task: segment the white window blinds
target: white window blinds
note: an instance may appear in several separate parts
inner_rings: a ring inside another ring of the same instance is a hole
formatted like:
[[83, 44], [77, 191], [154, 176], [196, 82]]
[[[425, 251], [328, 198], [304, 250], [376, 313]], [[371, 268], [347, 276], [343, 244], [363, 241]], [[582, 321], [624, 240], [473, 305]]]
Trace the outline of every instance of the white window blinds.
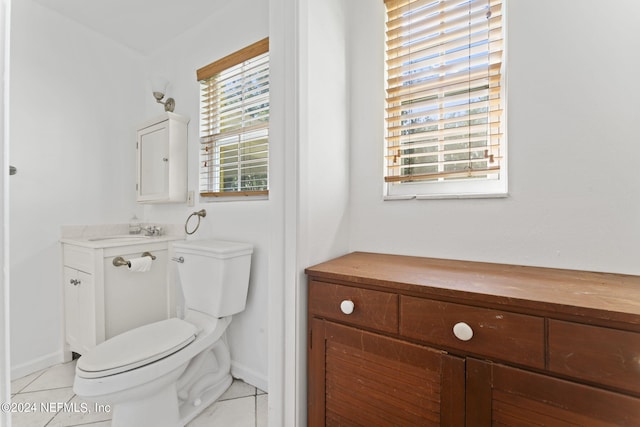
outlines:
[[200, 194], [205, 197], [246, 196], [268, 194], [269, 75], [269, 66], [268, 39], [265, 39], [198, 70], [197, 75], [201, 87], [200, 124]]
[[[386, 61], [387, 77], [385, 179], [388, 195], [427, 193], [438, 185], [455, 182], [460, 193], [469, 192], [459, 183], [476, 180], [472, 192], [487, 192], [477, 185], [477, 181], [505, 181], [505, 154], [504, 126], [502, 0], [386, 0], [387, 18], [387, 34]], [[415, 183], [426, 184], [416, 188]]]

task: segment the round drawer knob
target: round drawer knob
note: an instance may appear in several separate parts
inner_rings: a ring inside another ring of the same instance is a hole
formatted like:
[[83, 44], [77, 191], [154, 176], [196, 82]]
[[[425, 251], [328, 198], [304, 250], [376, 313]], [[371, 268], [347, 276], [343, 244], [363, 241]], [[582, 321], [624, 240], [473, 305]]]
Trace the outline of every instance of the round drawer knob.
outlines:
[[453, 328], [453, 333], [459, 340], [464, 341], [468, 341], [472, 339], [473, 335], [473, 331], [471, 327], [467, 323], [463, 322], [458, 322], [460, 323], [455, 324]]
[[353, 313], [355, 307], [353, 301], [349, 300], [343, 300], [340, 305], [341, 310], [344, 314], [349, 315]]

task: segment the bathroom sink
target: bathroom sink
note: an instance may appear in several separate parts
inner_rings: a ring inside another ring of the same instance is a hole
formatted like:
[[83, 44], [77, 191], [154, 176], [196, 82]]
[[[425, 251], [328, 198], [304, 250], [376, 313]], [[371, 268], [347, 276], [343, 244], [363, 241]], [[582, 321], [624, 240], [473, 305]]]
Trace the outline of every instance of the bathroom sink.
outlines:
[[109, 236], [102, 236], [89, 238], [88, 241], [126, 241], [144, 239], [148, 239], [152, 236], [140, 235], [111, 235]]

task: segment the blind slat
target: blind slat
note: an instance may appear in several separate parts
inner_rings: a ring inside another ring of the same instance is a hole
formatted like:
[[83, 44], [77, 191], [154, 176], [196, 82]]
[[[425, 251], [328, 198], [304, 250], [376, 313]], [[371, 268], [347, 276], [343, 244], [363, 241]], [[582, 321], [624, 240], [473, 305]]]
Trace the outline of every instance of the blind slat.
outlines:
[[486, 18], [487, 9], [481, 7], [480, 9], [458, 11], [454, 17], [450, 15], [454, 12], [444, 11], [439, 13], [431, 18], [420, 21], [414, 16], [406, 22], [404, 26], [392, 30], [387, 32], [388, 46], [390, 48], [402, 45], [411, 45], [425, 41], [430, 41], [429, 45], [439, 45], [456, 38], [460, 36], [460, 31], [465, 31], [469, 34], [471, 29], [478, 29], [484, 27], [487, 31], [491, 26], [492, 20], [495, 25], [500, 25], [498, 19], [502, 13], [499, 7], [495, 9], [496, 18], [492, 9], [491, 18]]
[[[252, 84], [256, 85], [261, 82], [268, 81], [268, 76], [269, 72], [268, 67], [268, 63], [264, 62], [250, 74], [249, 69], [243, 73], [236, 73], [224, 79], [218, 76], [215, 80], [209, 80], [208, 84], [200, 86], [204, 96], [213, 96], [217, 94], [218, 90], [224, 88], [225, 91], [229, 91], [235, 87], [241, 87], [244, 85]], [[246, 78], [251, 80], [243, 80]]]
[[387, 83], [386, 114], [387, 129], [385, 158], [387, 169], [385, 182], [396, 185], [408, 182], [462, 180], [469, 178], [478, 179], [496, 179], [501, 174], [504, 112], [502, 97], [503, 38], [502, 29], [502, 0], [471, 0], [463, 3], [458, 0], [386, 0], [387, 10]]
[[[487, 42], [488, 31], [476, 31], [472, 32], [473, 28], [465, 28], [456, 32], [456, 34], [447, 34], [450, 38], [448, 41], [435, 44], [429, 42], [429, 40], [394, 49], [394, 54], [388, 53], [386, 63], [391, 70], [401, 64], [411, 61], [415, 62], [419, 60], [431, 57], [442, 57], [443, 53], [464, 51], [469, 50], [469, 43], [473, 46], [475, 50], [479, 50], [478, 46], [486, 48], [486, 44], [490, 44], [493, 50], [497, 50], [495, 47], [502, 39], [494, 38], [491, 43]], [[479, 23], [478, 26], [483, 26], [484, 23]]]
[[445, 156], [449, 159], [441, 161], [445, 164], [452, 163], [483, 162], [491, 161], [490, 157], [485, 155], [485, 149], [480, 149], [468, 151], [465, 149], [460, 149], [444, 152], [432, 152], [420, 153], [403, 156], [406, 160], [405, 164], [392, 166], [393, 169], [400, 169], [410, 167], [435, 165], [432, 158]]
[[200, 95], [201, 114], [200, 121], [200, 194], [205, 197], [212, 197], [268, 194], [269, 128], [269, 65], [268, 40], [260, 42], [219, 61], [224, 67], [216, 62], [197, 71], [201, 86]]
[[500, 169], [497, 165], [496, 167], [463, 171], [448, 171], [411, 175], [389, 176], [385, 177], [385, 182], [410, 182], [423, 181], [447, 178], [449, 179], [456, 178], [464, 178], [478, 176], [484, 176], [488, 174], [495, 174], [499, 173]]
[[503, 112], [502, 110], [493, 110], [495, 111], [481, 112], [473, 114], [468, 114], [436, 120], [408, 124], [400, 124], [388, 127], [388, 131], [394, 134], [403, 130], [407, 131], [417, 129], [428, 127], [434, 129], [425, 131], [425, 133], [434, 132], [440, 132], [440, 130], [445, 129], [449, 126], [456, 125], [456, 129], [459, 129], [464, 132], [464, 128], [470, 129], [468, 123], [476, 122], [479, 126], [483, 123], [492, 123], [499, 122]]
[[[443, 88], [464, 82], [472, 81], [485, 78], [493, 82], [496, 78], [500, 80], [500, 73], [501, 63], [489, 64], [489, 69], [477, 69], [473, 68], [460, 70], [454, 73], [443, 73], [439, 76], [434, 76], [430, 79], [414, 83], [410, 85], [401, 85], [394, 81], [395, 85], [386, 89], [389, 99], [406, 94], [421, 91], [426, 91], [432, 89]], [[409, 81], [408, 78], [403, 81]]]
[[493, 99], [500, 99], [501, 86], [490, 86], [492, 82], [490, 81], [474, 87], [458, 87], [457, 91], [451, 90], [447, 88], [447, 92], [434, 90], [405, 95], [393, 98], [387, 98], [387, 104], [389, 105], [386, 109], [388, 116], [388, 121], [395, 121], [405, 119], [414, 111], [421, 112], [425, 116], [433, 115], [432, 111], [441, 111], [445, 113], [451, 111], [464, 110], [466, 105], [468, 107], [481, 102]]
[[[458, 0], [444, 0], [428, 2], [425, 5], [425, 0], [415, 0], [399, 9], [393, 9], [389, 10], [390, 15], [388, 21], [388, 32], [404, 27], [409, 23], [415, 25], [432, 26], [457, 20], [462, 15], [468, 14], [472, 11], [482, 8], [487, 4], [487, 0], [467, 0], [465, 3]], [[389, 3], [387, 3], [386, 7], [390, 7]]]
[[471, 62], [488, 64], [491, 55], [502, 54], [502, 47], [500, 42], [491, 43], [488, 49], [485, 45], [468, 49], [464, 49], [448, 52], [438, 55], [432, 55], [416, 58], [415, 55], [408, 55], [404, 62], [400, 62], [398, 67], [388, 68], [388, 72], [389, 76], [393, 77], [405, 75], [410, 75], [419, 71], [429, 70], [431, 74], [435, 74], [440, 75], [444, 74], [443, 70], [439, 70], [440, 67], [454, 67], [460, 68], [465, 65], [469, 65]]
[[435, 32], [433, 29], [427, 29], [408, 35], [399, 34], [394, 38], [387, 38], [386, 44], [388, 57], [393, 58], [405, 54], [409, 51], [416, 51], [435, 46], [442, 46], [466, 35], [473, 34], [480, 32], [491, 32], [500, 31], [502, 27], [502, 16], [501, 9], [492, 14], [488, 22], [483, 22], [480, 18], [474, 22], [469, 23], [469, 27], [461, 27], [454, 29], [449, 28], [444, 31]]
[[490, 123], [489, 125], [485, 124], [445, 129], [440, 129], [429, 132], [424, 132], [416, 134], [400, 135], [388, 138], [389, 142], [393, 142], [400, 141], [404, 139], [408, 140], [415, 139], [436, 138], [445, 142], [445, 138], [457, 138], [473, 136], [475, 134], [483, 131], [491, 133], [489, 134], [499, 133], [499, 123]]
[[263, 130], [266, 132], [268, 129], [268, 123], [261, 123], [250, 127], [246, 127], [239, 129], [234, 132], [228, 132], [224, 133], [201, 136], [201, 143], [207, 143], [214, 142], [221, 139], [226, 138], [230, 138], [234, 137], [238, 135], [246, 134], [248, 138], [248, 136], [255, 132]]
[[[397, 155], [398, 150], [419, 150], [445, 146], [443, 143], [444, 140], [429, 138], [425, 138], [416, 140], [409, 143], [405, 143], [389, 146], [387, 152], [388, 152], [387, 157], [392, 157]], [[465, 142], [473, 146], [479, 143], [483, 143], [485, 147], [499, 147], [500, 143], [500, 139], [504, 136], [499, 133], [489, 135], [476, 135], [467, 139]], [[453, 143], [453, 141], [446, 140], [448, 144]], [[392, 165], [388, 167], [394, 167]]]

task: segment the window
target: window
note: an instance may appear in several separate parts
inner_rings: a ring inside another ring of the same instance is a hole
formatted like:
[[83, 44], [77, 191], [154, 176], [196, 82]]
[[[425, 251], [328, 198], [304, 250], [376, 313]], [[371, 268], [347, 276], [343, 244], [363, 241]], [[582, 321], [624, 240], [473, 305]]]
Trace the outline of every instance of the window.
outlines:
[[269, 43], [267, 38], [206, 66], [197, 71], [197, 78], [201, 85], [200, 100], [200, 195], [204, 197], [248, 196], [267, 196], [269, 183], [268, 168], [269, 99]]
[[385, 166], [386, 195], [390, 198], [484, 196], [506, 194], [506, 152], [504, 107], [503, 14], [503, 0], [386, 0], [387, 18], [386, 66], [387, 76]]

